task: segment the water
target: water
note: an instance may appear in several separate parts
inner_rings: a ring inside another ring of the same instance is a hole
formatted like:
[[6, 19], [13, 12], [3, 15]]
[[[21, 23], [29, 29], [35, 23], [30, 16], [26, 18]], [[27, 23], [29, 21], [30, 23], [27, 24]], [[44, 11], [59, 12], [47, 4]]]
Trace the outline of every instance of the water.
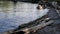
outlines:
[[[22, 24], [27, 23], [41, 17], [47, 13], [48, 11], [48, 9], [41, 10], [37, 10], [37, 8], [36, 10], [37, 4], [26, 3], [22, 2], [17, 2], [16, 6], [14, 6], [13, 2], [9, 2], [5, 3], [7, 2], [1, 2], [0, 0], [0, 5], [1, 3], [0, 8], [0, 32], [4, 32], [9, 30], [17, 28], [18, 26]], [[7, 4], [7, 5], [6, 6], [6, 4]]]

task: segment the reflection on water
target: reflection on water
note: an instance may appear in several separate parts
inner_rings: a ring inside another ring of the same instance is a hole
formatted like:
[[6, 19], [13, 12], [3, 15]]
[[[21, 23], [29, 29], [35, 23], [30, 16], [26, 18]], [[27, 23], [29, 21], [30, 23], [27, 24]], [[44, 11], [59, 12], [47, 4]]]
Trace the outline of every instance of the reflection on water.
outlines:
[[48, 9], [41, 10], [37, 10], [37, 8], [36, 10], [37, 4], [25, 3], [21, 2], [17, 2], [16, 6], [14, 6], [13, 2], [1, 2], [0, 0], [0, 32], [1, 32], [13, 29], [17, 28], [18, 26], [22, 24], [27, 23], [36, 19], [44, 15], [48, 12]]

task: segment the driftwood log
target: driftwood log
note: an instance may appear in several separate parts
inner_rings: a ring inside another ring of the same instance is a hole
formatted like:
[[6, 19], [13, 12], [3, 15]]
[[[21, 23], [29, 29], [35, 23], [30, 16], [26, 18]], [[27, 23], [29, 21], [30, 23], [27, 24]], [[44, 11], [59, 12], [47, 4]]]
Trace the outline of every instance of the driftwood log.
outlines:
[[[31, 34], [35, 33], [38, 29], [41, 29], [46, 26], [54, 22], [49, 18], [46, 18], [46, 15], [44, 16], [43, 17], [36, 20], [32, 22], [31, 23], [34, 23], [32, 24], [33, 25], [35, 26], [33, 26], [29, 25], [30, 26], [29, 28], [27, 24], [27, 26], [25, 26], [26, 24], [22, 27], [26, 27], [25, 28], [21, 28], [20, 30], [20, 27], [12, 32], [11, 34], [15, 34], [19, 33], [24, 32], [24, 34], [30, 34], [31, 32]], [[36, 25], [36, 24], [34, 25], [35, 22], [36, 23], [40, 23]], [[29, 24], [30, 24], [30, 23], [29, 23]]]

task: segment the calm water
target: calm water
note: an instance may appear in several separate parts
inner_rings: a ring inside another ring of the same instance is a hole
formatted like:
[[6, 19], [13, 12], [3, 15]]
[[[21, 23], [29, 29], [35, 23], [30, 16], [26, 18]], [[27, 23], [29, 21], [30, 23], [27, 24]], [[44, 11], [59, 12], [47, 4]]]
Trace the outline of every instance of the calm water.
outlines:
[[48, 12], [48, 9], [41, 10], [37, 10], [37, 8], [36, 10], [37, 4], [25, 3], [21, 2], [17, 2], [16, 6], [14, 6], [13, 2], [1, 2], [0, 0], [0, 32], [2, 32], [13, 29], [17, 28], [18, 26], [22, 24], [27, 23], [36, 19], [43, 16], [44, 15]]

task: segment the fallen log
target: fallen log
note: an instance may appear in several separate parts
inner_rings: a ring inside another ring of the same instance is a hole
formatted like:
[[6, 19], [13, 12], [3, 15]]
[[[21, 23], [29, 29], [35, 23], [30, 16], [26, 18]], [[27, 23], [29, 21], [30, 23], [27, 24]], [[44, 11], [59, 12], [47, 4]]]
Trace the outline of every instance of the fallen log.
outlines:
[[[27, 32], [33, 30], [33, 31], [36, 30], [41, 29], [41, 28], [46, 26], [52, 23], [54, 21], [51, 21], [47, 22], [46, 23], [44, 22], [36, 26], [29, 28], [22, 29], [19, 31], [23, 31]], [[18, 32], [17, 30], [16, 32]]]
[[[47, 19], [44, 19], [46, 20], [41, 22], [43, 23], [36, 25], [38, 26], [34, 26], [29, 28], [24, 28], [13, 32], [14, 34], [18, 34], [16, 33], [20, 32], [18, 33], [22, 32], [26, 32], [23, 34], [28, 34], [32, 32], [34, 33], [35, 32], [39, 29], [41, 29], [46, 26], [54, 22], [52, 21], [54, 20], [50, 20], [48, 17]], [[48, 22], [45, 21], [49, 20], [48, 21]], [[12, 33], [11, 32], [11, 34], [12, 34]]]
[[36, 33], [37, 30], [41, 30], [42, 29], [48, 25], [52, 24], [53, 22], [53, 20], [49, 20], [48, 22], [44, 21], [42, 21], [42, 23], [38, 25], [28, 28], [24, 28], [16, 31], [10, 31], [3, 33], [6, 34], [22, 34], [20, 33], [27, 34], [31, 34], [29, 33], [33, 34], [37, 34]]

